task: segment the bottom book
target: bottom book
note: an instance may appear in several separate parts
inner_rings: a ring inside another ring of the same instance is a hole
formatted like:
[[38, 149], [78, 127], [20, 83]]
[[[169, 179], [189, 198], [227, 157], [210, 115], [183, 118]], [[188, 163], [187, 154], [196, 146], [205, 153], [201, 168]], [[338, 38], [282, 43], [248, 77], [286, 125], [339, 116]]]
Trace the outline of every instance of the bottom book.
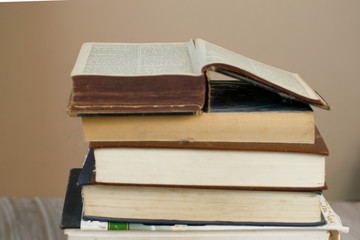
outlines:
[[[93, 240], [100, 240], [105, 239], [109, 240], [122, 239], [141, 240], [150, 239], [170, 239], [174, 240], [189, 239], [208, 240], [223, 239], [227, 240], [238, 239], [253, 240], [257, 239], [274, 240], [297, 240], [304, 239], [339, 240], [341, 232], [348, 233], [348, 228], [343, 226], [340, 219], [321, 194], [320, 199], [321, 211], [326, 223], [321, 226], [247, 226], [213, 225], [153, 225], [137, 223], [116, 223], [104, 221], [86, 221], [82, 219], [82, 211], [81, 188], [76, 183], [81, 169], [72, 169], [70, 174], [69, 183], [65, 199], [62, 217], [61, 226], [68, 240], [80, 240], [84, 239]], [[121, 225], [121, 228], [112, 228], [108, 226]], [[110, 229], [123, 229], [121, 230], [109, 230]]]
[[265, 229], [243, 230], [236, 230], [198, 231], [111, 231], [107, 232], [97, 231], [85, 231], [73, 229], [65, 230], [68, 240], [99, 240], [103, 239], [110, 240], [120, 239], [143, 240], [163, 239], [180, 240], [184, 239], [209, 240], [216, 240], [220, 239], [227, 240], [260, 240], [302, 240], [306, 239], [317, 240], [336, 240], [341, 239], [337, 232], [335, 233], [328, 231], [298, 230], [269, 230]]

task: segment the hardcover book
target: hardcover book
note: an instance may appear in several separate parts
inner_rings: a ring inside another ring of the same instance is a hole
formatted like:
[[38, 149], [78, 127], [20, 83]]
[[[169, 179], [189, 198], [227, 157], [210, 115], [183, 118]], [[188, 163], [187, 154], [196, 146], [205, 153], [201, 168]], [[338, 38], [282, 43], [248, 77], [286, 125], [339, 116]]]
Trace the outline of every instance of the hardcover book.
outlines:
[[91, 220], [109, 219], [113, 221], [165, 224], [190, 224], [241, 225], [245, 224], [284, 225], [300, 225], [304, 226], [324, 224], [321, 215], [319, 199], [321, 193], [317, 192], [276, 191], [246, 190], [203, 189], [187, 188], [155, 187], [102, 185], [97, 184], [93, 185], [83, 185], [82, 190], [84, 209], [84, 218]]
[[[236, 226], [230, 225], [165, 225], [137, 223], [111, 222], [108, 218], [103, 221], [98, 221], [84, 220], [82, 217], [82, 210], [81, 187], [76, 185], [81, 169], [74, 169], [70, 171], [69, 181], [64, 203], [63, 216], [61, 222], [61, 228], [65, 230], [65, 234], [69, 240], [92, 239], [114, 239], [125, 238], [142, 240], [152, 237], [167, 239], [191, 238], [204, 239], [232, 239], [241, 237], [241, 239], [256, 240], [260, 235], [262, 239], [302, 239], [306, 238], [319, 239], [340, 240], [340, 232], [348, 232], [348, 228], [343, 226], [340, 219], [327, 202], [323, 196], [320, 196], [320, 201], [321, 211], [324, 217], [325, 224], [320, 226], [286, 226], [240, 225]], [[109, 228], [110, 225], [120, 225], [127, 225], [126, 231], [105, 231], [115, 228]]]
[[294, 99], [327, 109], [331, 107], [297, 74], [288, 72], [245, 57], [216, 45], [200, 39], [187, 42], [173, 43], [84, 43], [82, 47], [71, 75], [73, 82], [73, 88], [68, 111], [70, 115], [136, 113], [162, 113], [185, 112], [200, 112], [206, 107], [207, 97], [208, 72], [213, 71], [254, 84], [275, 92], [286, 98]]
[[315, 229], [306, 228], [274, 229], [264, 226], [266, 227], [260, 227], [247, 229], [233, 230], [216, 230], [170, 231], [95, 231], [91, 230], [89, 231], [77, 229], [66, 229], [65, 234], [68, 240], [116, 240], [120, 239], [143, 240], [155, 239], [178, 240], [188, 239], [205, 240], [215, 240], [219, 239], [226, 240], [260, 240], [302, 240], [306, 239], [317, 240], [341, 240], [340, 234], [338, 230]]
[[197, 144], [193, 143], [184, 144], [171, 142], [161, 144], [161, 146], [147, 142], [126, 144], [121, 142], [116, 146], [108, 147], [98, 146], [90, 150], [84, 165], [84, 171], [81, 177], [88, 177], [79, 182], [89, 182], [91, 177], [96, 183], [129, 185], [195, 187], [203, 188], [254, 189], [325, 190], [325, 159], [328, 154], [328, 150], [318, 130], [317, 131], [315, 144], [284, 144], [240, 143]]

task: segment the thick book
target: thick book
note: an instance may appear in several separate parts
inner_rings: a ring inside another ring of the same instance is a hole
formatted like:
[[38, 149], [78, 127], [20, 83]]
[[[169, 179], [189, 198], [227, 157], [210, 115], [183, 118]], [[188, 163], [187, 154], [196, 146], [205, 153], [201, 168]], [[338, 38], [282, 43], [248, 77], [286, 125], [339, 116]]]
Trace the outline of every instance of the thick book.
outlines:
[[153, 141], [162, 142], [167, 141], [190, 142], [267, 142], [300, 143], [313, 143], [315, 131], [314, 114], [310, 106], [306, 104], [290, 100], [285, 100], [279, 95], [244, 82], [228, 80], [210, 81], [210, 101], [208, 105], [209, 112], [192, 115], [155, 115], [99, 116], [82, 116], [82, 123], [86, 139], [90, 142], [143, 141]]
[[[186, 238], [193, 239], [238, 239], [249, 240], [266, 239], [270, 240], [277, 239], [298, 240], [302, 239], [323, 240], [327, 239], [332, 240], [341, 240], [340, 233], [348, 233], [349, 228], [343, 226], [340, 217], [337, 215], [323, 196], [320, 199], [321, 211], [326, 222], [324, 225], [318, 226], [255, 226], [247, 225], [241, 226], [219, 225], [157, 225], [138, 223], [124, 223], [104, 221], [81, 220], [80, 229], [65, 230], [65, 234], [71, 239], [83, 239], [87, 237], [90, 239], [114, 239], [123, 237], [127, 237], [133, 239], [146, 239], [150, 237], [169, 239], [182, 239]], [[115, 228], [111, 226], [123, 226], [120, 228]], [[127, 230], [125, 231], [112, 231], [114, 230]]]
[[216, 45], [200, 39], [185, 42], [169, 43], [84, 43], [81, 48], [78, 57], [71, 75], [73, 83], [72, 93], [68, 109], [69, 115], [136, 113], [157, 113], [200, 112], [206, 107], [209, 72], [214, 71], [243, 81], [247, 81], [277, 93], [284, 97], [301, 101], [327, 109], [331, 107], [297, 74], [288, 72], [245, 57]]
[[231, 150], [261, 151], [277, 151], [290, 152], [311, 153], [318, 154], [329, 155], [329, 151], [324, 140], [318, 129], [315, 125], [315, 132], [314, 143], [310, 144], [304, 143], [287, 143], [265, 142], [231, 142], [225, 141], [221, 142], [217, 141], [140, 141], [89, 141], [89, 148], [103, 148], [126, 147], [155, 148], [175, 148], [198, 149], [208, 149]]
[[318, 240], [341, 240], [340, 233], [336, 230], [314, 229], [304, 229], [300, 228], [294, 229], [282, 229], [276, 230], [259, 227], [259, 229], [229, 230], [215, 230], [201, 231], [203, 230], [195, 231], [147, 231], [98, 231], [74, 229], [66, 229], [64, 232], [67, 237], [67, 240], [117, 240], [121, 239], [132, 240], [147, 240], [151, 239], [174, 240], [193, 239], [200, 240], [219, 240], [217, 239], [226, 240], [273, 240]]
[[[91, 177], [96, 183], [109, 184], [185, 187], [214, 188], [241, 189], [253, 189], [322, 190], [326, 189], [325, 178], [325, 159], [328, 154], [328, 150], [318, 130], [315, 144], [258, 144], [240, 143], [227, 145], [223, 143], [216, 145], [179, 145], [168, 143], [158, 147], [147, 142], [134, 145], [129, 144], [115, 147], [95, 147], [90, 150], [84, 165], [83, 175], [88, 178], [83, 180], [88, 183]], [[229, 149], [220, 149], [226, 145]]]
[[[165, 239], [182, 239], [186, 238], [193, 239], [235, 239], [256, 240], [260, 238], [269, 240], [278, 239], [296, 240], [305, 239], [319, 239], [340, 240], [340, 232], [347, 233], [349, 229], [343, 226], [340, 218], [333, 210], [323, 196], [320, 197], [321, 210], [326, 222], [324, 225], [318, 226], [253, 226], [247, 225], [241, 226], [219, 225], [158, 225], [138, 223], [108, 222], [110, 221], [94, 221], [81, 219], [80, 229], [65, 229], [65, 234], [70, 239], [117, 239], [126, 237], [130, 239], [146, 239], [150, 238]], [[75, 220], [80, 217], [74, 215]]]
[[84, 220], [102, 220], [107, 219], [111, 221], [135, 223], [178, 224], [191, 224], [240, 225], [249, 224], [280, 225], [295, 225], [304, 226], [324, 224], [321, 214], [319, 202], [321, 192], [299, 191], [281, 191], [247, 190], [208, 189], [190, 188], [153, 187], [93, 184], [82, 186]]
[[319, 226], [287, 226], [239, 225], [235, 226], [231, 225], [161, 225], [138, 223], [122, 223], [128, 226], [126, 231], [105, 231], [114, 229], [107, 226], [121, 224], [121, 222], [110, 222], [108, 218], [103, 221], [98, 221], [84, 220], [82, 217], [82, 206], [81, 187], [77, 185], [77, 180], [81, 169], [75, 169], [70, 171], [69, 181], [64, 204], [61, 226], [67, 236], [67, 239], [77, 240], [84, 239], [114, 239], [125, 238], [142, 240], [152, 237], [167, 239], [191, 238], [202, 239], [231, 239], [238, 238], [252, 240], [259, 239], [259, 235], [263, 239], [281, 239], [281, 237], [287, 239], [323, 239], [340, 240], [340, 232], [348, 232], [348, 228], [343, 226], [339, 217], [327, 202], [323, 196], [320, 196], [320, 202], [321, 210], [326, 224]]

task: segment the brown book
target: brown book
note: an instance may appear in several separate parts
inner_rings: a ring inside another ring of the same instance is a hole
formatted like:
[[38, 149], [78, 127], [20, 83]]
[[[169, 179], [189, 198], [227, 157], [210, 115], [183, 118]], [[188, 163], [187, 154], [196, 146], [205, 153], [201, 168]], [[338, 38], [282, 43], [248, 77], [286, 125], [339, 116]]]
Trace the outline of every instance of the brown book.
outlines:
[[273, 151], [318, 154], [327, 156], [329, 153], [328, 149], [324, 140], [318, 129], [315, 125], [315, 135], [313, 144], [305, 144], [283, 143], [276, 143], [268, 142], [270, 143], [258, 142], [209, 142], [187, 141], [161, 141], [163, 142], [155, 141], [89, 141], [89, 148], [112, 148], [116, 147], [141, 148], [172, 148], [205, 149], [232, 150], [257, 151]]
[[90, 143], [92, 149], [89, 153], [84, 167], [88, 173], [97, 172], [92, 177], [94, 183], [101, 184], [154, 186], [188, 187], [207, 188], [289, 190], [326, 190], [325, 177], [325, 159], [328, 154], [328, 150], [321, 136], [317, 130], [315, 144], [232, 143], [186, 143], [168, 142], [160, 144], [155, 142], [140, 142], [134, 143], [119, 142], [115, 144], [99, 143]]
[[311, 112], [306, 113], [298, 112], [286, 113], [266, 112], [258, 114], [246, 113], [204, 113], [197, 115], [181, 115], [177, 116], [165, 115], [133, 116], [110, 116], [82, 117], [82, 124], [86, 140], [90, 142], [140, 142], [144, 141], [155, 142], [159, 142], [159, 146], [164, 142], [199, 143], [210, 144], [210, 142], [245, 142], [290, 143], [305, 143], [312, 144], [314, 141], [314, 118]]
[[331, 108], [315, 91], [304, 82], [298, 74], [291, 73], [256, 61], [200, 39], [177, 43], [144, 43], [140, 44], [120, 43], [84, 43], [81, 49], [72, 73], [73, 87], [68, 111], [70, 115], [102, 114], [147, 113], [170, 113], [199, 112], [205, 109], [208, 98], [207, 93], [208, 72], [213, 71], [245, 81], [249, 82], [278, 93], [287, 98], [294, 99], [327, 109]]

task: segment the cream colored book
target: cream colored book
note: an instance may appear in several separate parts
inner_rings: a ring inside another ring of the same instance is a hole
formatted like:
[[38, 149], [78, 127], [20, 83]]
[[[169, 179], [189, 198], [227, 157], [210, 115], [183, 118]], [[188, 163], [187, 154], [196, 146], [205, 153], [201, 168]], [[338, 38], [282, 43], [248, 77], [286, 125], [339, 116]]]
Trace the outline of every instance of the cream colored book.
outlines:
[[128, 224], [128, 230], [122, 231], [107, 231], [108, 222], [90, 221], [82, 220], [81, 229], [65, 229], [65, 234], [69, 240], [84, 240], [82, 239], [94, 240], [109, 239], [107, 240], [124, 239], [140, 240], [149, 239], [172, 239], [176, 240], [187, 239], [212, 240], [218, 239], [231, 240], [235, 239], [250, 240], [256, 240], [260, 239], [271, 240], [301, 240], [305, 239], [318, 240], [340, 240], [340, 233], [346, 234], [350, 229], [347, 227], [343, 226], [340, 218], [327, 202], [323, 196], [320, 197], [321, 210], [327, 224], [320, 226], [303, 227], [277, 226], [245, 226], [213, 225], [193, 226], [185, 225], [148, 225], [133, 223]]
[[251, 188], [293, 190], [323, 190], [325, 186], [325, 155], [321, 154], [291, 152], [226, 150], [155, 148], [95, 148], [94, 153], [90, 152], [86, 164], [91, 164], [95, 171], [95, 183], [110, 184], [188, 187], [217, 188], [244, 189]]
[[162, 187], [124, 186], [105, 185], [93, 184], [95, 185], [83, 185], [82, 190], [85, 219], [109, 219], [113, 221], [136, 222], [166, 224], [178, 223], [197, 224], [227, 224], [258, 223], [269, 225], [280, 224], [321, 225], [322, 221], [320, 206], [320, 196], [318, 192], [311, 192], [246, 190], [206, 189]]
[[[96, 183], [159, 186], [172, 186], [220, 188], [262, 188], [287, 190], [325, 190], [325, 164], [328, 150], [320, 133], [317, 129], [314, 144], [286, 144], [264, 143], [227, 143], [223, 142], [211, 143], [188, 142], [184, 143], [174, 142], [116, 142], [118, 146], [106, 147], [106, 143], [90, 143], [92, 148], [88, 154], [84, 167], [91, 174], [94, 169], [96, 173], [94, 179]], [[92, 176], [87, 176], [88, 180]]]
[[[289, 222], [274, 224], [270, 226], [266, 226], [261, 223], [259, 225], [252, 223], [237, 225], [216, 225], [216, 224], [196, 226], [186, 224], [160, 225], [149, 224], [145, 222], [134, 223], [121, 221], [128, 224], [129, 231], [103, 231], [108, 229], [106, 221], [111, 221], [111, 218], [103, 218], [103, 222], [91, 221], [85, 220], [81, 221], [82, 211], [81, 190], [77, 185], [77, 180], [79, 177], [80, 169], [73, 169], [69, 178], [69, 182], [66, 196], [62, 221], [61, 225], [69, 239], [77, 240], [84, 239], [140, 239], [216, 239], [247, 239], [252, 240], [261, 238], [266, 239], [325, 239], [338, 240], [340, 232], [348, 233], [348, 228], [342, 226], [340, 219], [331, 208], [322, 195], [316, 197], [319, 201], [318, 208], [324, 219], [323, 225], [313, 226], [289, 225]], [[259, 204], [258, 214], [263, 216], [263, 212], [267, 212], [269, 198], [268, 197]], [[232, 208], [232, 212], [237, 212], [247, 211], [246, 208], [238, 210]], [[191, 211], [197, 211], [196, 206], [192, 206]], [[119, 205], [112, 205], [113, 209]], [[181, 202], [181, 197], [176, 199]], [[107, 201], [111, 202], [112, 197]], [[304, 202], [301, 206], [305, 207]], [[158, 204], [164, 203], [160, 201]]]

